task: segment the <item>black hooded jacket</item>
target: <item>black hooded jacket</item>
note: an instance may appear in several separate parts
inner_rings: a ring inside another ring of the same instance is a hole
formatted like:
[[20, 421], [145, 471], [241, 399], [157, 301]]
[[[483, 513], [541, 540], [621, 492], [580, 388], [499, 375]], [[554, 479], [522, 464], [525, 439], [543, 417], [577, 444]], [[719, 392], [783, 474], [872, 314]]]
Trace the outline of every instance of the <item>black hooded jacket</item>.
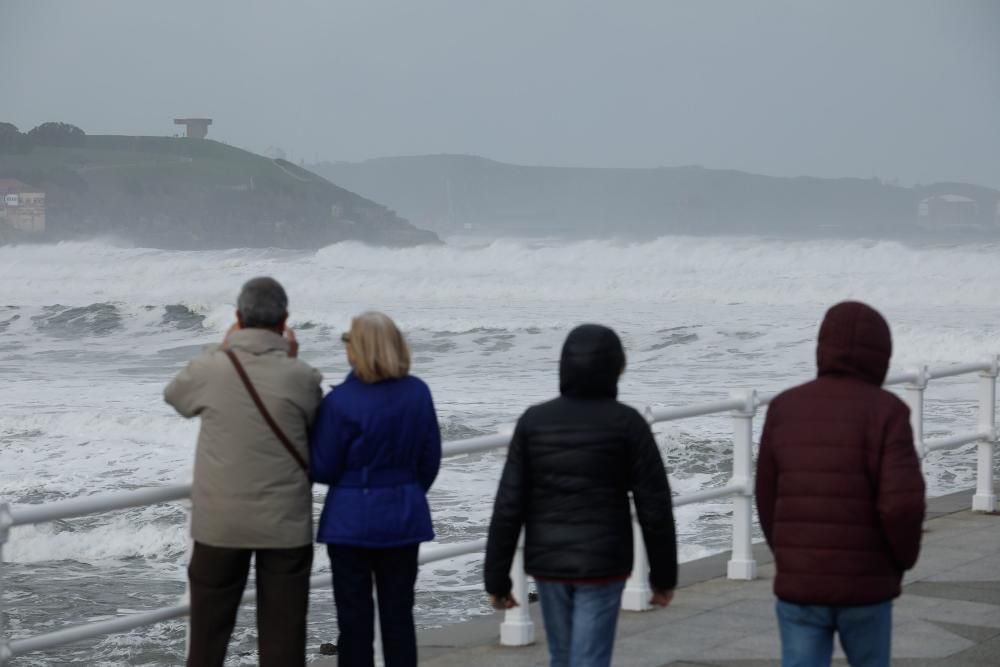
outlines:
[[626, 362], [621, 343], [613, 331], [600, 325], [584, 325], [572, 330], [564, 345], [560, 367], [560, 397], [528, 409], [517, 423], [497, 494], [489, 534], [485, 566], [486, 592], [502, 597], [512, 589], [509, 573], [522, 525], [526, 533], [525, 568], [533, 576], [550, 579], [597, 580], [628, 576], [633, 566], [633, 544], [629, 491], [633, 496], [651, 567], [650, 582], [657, 589], [674, 589], [677, 577], [675, 532], [670, 489], [662, 460], [647, 421], [635, 410], [617, 401], [617, 382]]

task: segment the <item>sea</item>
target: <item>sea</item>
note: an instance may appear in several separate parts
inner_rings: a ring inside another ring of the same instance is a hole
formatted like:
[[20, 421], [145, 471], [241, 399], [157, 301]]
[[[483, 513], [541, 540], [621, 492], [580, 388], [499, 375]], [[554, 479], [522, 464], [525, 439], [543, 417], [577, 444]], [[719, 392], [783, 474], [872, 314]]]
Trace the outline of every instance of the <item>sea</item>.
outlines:
[[[816, 333], [826, 308], [842, 299], [860, 299], [880, 309], [891, 322], [895, 343], [893, 370], [986, 359], [1000, 352], [1000, 245], [993, 243], [904, 243], [891, 241], [672, 236], [645, 241], [466, 237], [449, 238], [440, 246], [389, 249], [346, 242], [313, 251], [258, 249], [180, 252], [133, 247], [113, 240], [0, 248], [0, 500], [25, 504], [190, 480], [198, 423], [178, 417], [162, 400], [163, 386], [205, 345], [218, 342], [234, 318], [234, 302], [242, 282], [259, 275], [272, 275], [285, 284], [303, 359], [323, 371], [326, 386], [338, 384], [349, 370], [339, 337], [355, 314], [374, 309], [390, 314], [403, 329], [413, 350], [413, 372], [429, 383], [447, 441], [488, 433], [513, 423], [527, 406], [556, 396], [559, 349], [570, 328], [587, 321], [607, 324], [620, 332], [629, 361], [620, 386], [620, 399], [635, 406], [678, 406], [724, 398], [737, 389], [779, 390], [813, 378]], [[171, 604], [183, 593], [188, 540], [186, 506], [172, 503], [12, 530], [3, 554], [3, 604], [9, 630], [17, 637]], [[430, 496], [439, 543], [484, 537], [503, 458], [503, 451], [448, 459]], [[723, 416], [658, 425], [655, 430], [675, 494], [724, 484], [730, 473], [731, 423]], [[184, 622], [178, 621], [19, 658], [15, 665], [175, 665], [183, 663]], [[480, 557], [473, 555], [426, 565], [419, 576], [416, 617], [420, 627], [444, 626], [489, 613], [481, 588]], [[691, 560], [728, 547], [730, 504], [723, 500], [680, 508], [676, 514], [682, 560]], [[975, 378], [935, 381], [927, 395], [927, 438], [971, 430], [976, 422], [976, 384]], [[975, 480], [973, 445], [929, 455], [924, 468], [933, 495], [969, 487]], [[314, 590], [310, 609], [309, 654], [337, 635], [330, 590]], [[242, 614], [231, 644], [229, 665], [256, 665], [252, 607]], [[317, 550], [314, 571], [328, 571], [324, 551]], [[325, 489], [315, 487], [315, 508], [319, 509]]]

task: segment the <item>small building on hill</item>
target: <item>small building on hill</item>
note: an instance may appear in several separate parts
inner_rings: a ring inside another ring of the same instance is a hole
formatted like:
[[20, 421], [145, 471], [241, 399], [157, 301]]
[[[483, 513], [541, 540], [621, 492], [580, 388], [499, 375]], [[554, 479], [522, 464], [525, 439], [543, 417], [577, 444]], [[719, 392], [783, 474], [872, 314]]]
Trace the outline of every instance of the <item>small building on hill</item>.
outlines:
[[0, 221], [13, 229], [29, 234], [43, 234], [46, 229], [46, 193], [40, 189], [26, 184], [18, 180], [0, 178]]
[[938, 230], [958, 230], [985, 231], [995, 229], [1000, 222], [1000, 190], [966, 183], [937, 183], [925, 186], [916, 186], [915, 190], [918, 197], [917, 224], [925, 229]]
[[942, 194], [928, 197], [920, 201], [918, 209], [918, 219], [921, 225], [929, 228], [956, 227], [973, 227], [981, 224], [981, 212], [979, 203], [971, 197], [955, 194]]
[[203, 118], [179, 118], [174, 120], [174, 125], [184, 125], [186, 128], [186, 137], [191, 138], [202, 139], [206, 138], [208, 130], [208, 126], [213, 123], [213, 119]]

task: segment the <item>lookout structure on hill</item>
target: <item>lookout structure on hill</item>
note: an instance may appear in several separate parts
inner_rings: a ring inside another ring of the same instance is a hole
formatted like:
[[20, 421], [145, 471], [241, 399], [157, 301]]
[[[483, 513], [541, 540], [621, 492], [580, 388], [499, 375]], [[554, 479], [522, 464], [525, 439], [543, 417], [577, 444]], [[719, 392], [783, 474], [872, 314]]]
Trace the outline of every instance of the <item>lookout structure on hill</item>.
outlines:
[[207, 118], [178, 118], [173, 120], [175, 125], [184, 125], [186, 128], [186, 137], [191, 138], [202, 139], [206, 138], [208, 130], [208, 126], [212, 124], [214, 120]]

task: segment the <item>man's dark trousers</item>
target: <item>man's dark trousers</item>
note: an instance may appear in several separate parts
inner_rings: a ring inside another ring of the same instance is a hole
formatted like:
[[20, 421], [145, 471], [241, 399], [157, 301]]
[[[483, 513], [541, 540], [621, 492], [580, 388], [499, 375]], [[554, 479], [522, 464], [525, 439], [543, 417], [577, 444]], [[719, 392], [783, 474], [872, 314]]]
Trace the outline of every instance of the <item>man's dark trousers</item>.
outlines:
[[196, 542], [188, 569], [191, 605], [190, 624], [190, 642], [187, 667], [222, 667], [248, 576], [251, 558], [255, 554], [259, 663], [261, 667], [296, 667], [305, 665], [306, 623], [309, 598], [309, 584], [313, 554], [313, 545], [284, 549], [242, 549], [213, 547]]

